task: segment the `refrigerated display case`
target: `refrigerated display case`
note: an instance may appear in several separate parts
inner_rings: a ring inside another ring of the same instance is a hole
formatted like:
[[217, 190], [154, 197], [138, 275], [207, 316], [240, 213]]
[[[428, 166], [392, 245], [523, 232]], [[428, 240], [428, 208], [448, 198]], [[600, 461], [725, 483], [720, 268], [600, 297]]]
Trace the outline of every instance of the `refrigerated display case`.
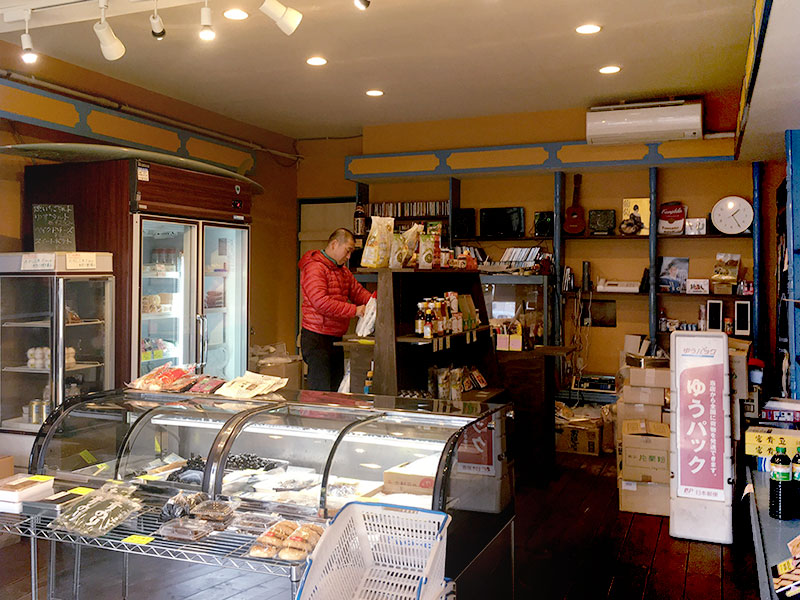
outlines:
[[0, 453], [14, 455], [16, 466], [24, 466], [30, 453], [32, 438], [46, 416], [67, 398], [108, 389], [113, 386], [114, 362], [114, 278], [112, 273], [112, 256], [107, 253], [12, 253], [0, 255]]
[[114, 252], [115, 260], [117, 311], [117, 367], [113, 387], [119, 387], [165, 363], [197, 364], [200, 371], [228, 379], [242, 375], [247, 368], [249, 281], [249, 228], [252, 194], [262, 191], [256, 183], [169, 166], [132, 159], [81, 163], [37, 165], [25, 167], [25, 209], [23, 213], [23, 244], [31, 245], [32, 227], [31, 204], [73, 204], [76, 216], [76, 244], [81, 249]]
[[[363, 396], [322, 392], [282, 390], [259, 400], [243, 401], [210, 396], [119, 391], [101, 393], [67, 402], [54, 412], [39, 433], [30, 459], [30, 472], [88, 484], [114, 479], [137, 482], [167, 498], [179, 489], [203, 490], [213, 497], [232, 498], [248, 509], [302, 518], [331, 517], [350, 499], [448, 511], [453, 517], [451, 549], [448, 553], [448, 576], [455, 578], [469, 572], [500, 532], [510, 530], [514, 515], [512, 462], [506, 450], [510, 404], [453, 403], [382, 396]], [[182, 481], [181, 475], [202, 469], [202, 473]]]

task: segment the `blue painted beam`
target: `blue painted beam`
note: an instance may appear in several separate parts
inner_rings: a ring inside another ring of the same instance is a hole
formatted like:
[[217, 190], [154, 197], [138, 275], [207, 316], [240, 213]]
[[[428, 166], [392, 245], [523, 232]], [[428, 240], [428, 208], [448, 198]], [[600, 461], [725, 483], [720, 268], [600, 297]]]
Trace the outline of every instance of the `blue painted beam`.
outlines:
[[[369, 182], [414, 178], [426, 178], [441, 179], [460, 176], [498, 174], [520, 174], [528, 172], [550, 172], [563, 170], [576, 171], [615, 168], [634, 168], [699, 163], [734, 161], [734, 154], [726, 155], [666, 158], [659, 151], [660, 143], [640, 144], [647, 147], [647, 152], [642, 159], [573, 162], [564, 162], [558, 156], [559, 151], [569, 146], [589, 146], [585, 141], [563, 141], [542, 143], [424, 151], [349, 156], [345, 157], [345, 176], [346, 180]], [[549, 157], [542, 162], [494, 167], [452, 168], [447, 163], [449, 156], [461, 154], [471, 154], [476, 155], [483, 152], [525, 150], [543, 149]], [[411, 158], [434, 155], [438, 163], [434, 169], [422, 171], [415, 170], [362, 174], [353, 173], [351, 166], [352, 162], [372, 158]]]
[[658, 259], [657, 248], [658, 207], [657, 194], [657, 167], [650, 167], [649, 173], [650, 216], [649, 231], [649, 312], [649, 334], [651, 342], [650, 349], [651, 354], [655, 353], [656, 348], [658, 315], [657, 276], [657, 263]]
[[563, 334], [562, 330], [563, 324], [562, 312], [563, 308], [563, 300], [562, 296], [564, 263], [563, 254], [563, 216], [565, 193], [565, 172], [557, 171], [554, 175], [554, 207], [553, 234], [555, 289], [554, 324], [555, 338], [555, 345], [563, 345]]
[[755, 161], [752, 166], [753, 196], [753, 209], [754, 213], [753, 228], [753, 268], [754, 294], [752, 308], [752, 323], [754, 355], [759, 358], [764, 358], [764, 344], [762, 326], [763, 295], [764, 291], [761, 263], [762, 229], [762, 186], [763, 164]]
[[788, 269], [788, 296], [789, 304], [787, 308], [790, 363], [791, 397], [795, 399], [799, 399], [800, 383], [797, 378], [799, 372], [797, 359], [800, 348], [800, 304], [800, 252], [800, 130], [786, 130], [785, 140], [787, 163], [787, 197], [786, 210]]

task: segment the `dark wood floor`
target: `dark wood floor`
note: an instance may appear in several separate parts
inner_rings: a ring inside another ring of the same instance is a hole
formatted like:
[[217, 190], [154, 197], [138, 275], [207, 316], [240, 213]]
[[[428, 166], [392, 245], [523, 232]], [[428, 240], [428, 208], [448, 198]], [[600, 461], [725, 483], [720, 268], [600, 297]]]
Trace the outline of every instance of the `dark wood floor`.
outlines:
[[735, 540], [730, 546], [674, 539], [669, 536], [669, 518], [622, 512], [618, 510], [617, 475], [612, 457], [587, 457], [569, 454], [558, 454], [560, 478], [543, 490], [521, 485], [517, 494], [516, 546], [517, 550], [517, 599], [598, 599], [602, 598], [734, 600], [759, 598], [747, 505], [742, 503], [735, 508]]
[[[516, 546], [517, 600], [627, 598], [722, 600], [759, 599], [746, 505], [735, 506], [735, 542], [731, 547], [669, 538], [667, 518], [619, 512], [615, 466], [611, 457], [588, 457], [564, 454], [558, 456], [560, 478], [543, 489], [521, 484], [517, 496]], [[290, 597], [286, 579], [269, 584], [265, 576], [142, 557], [131, 557], [129, 600], [276, 600]], [[114, 552], [84, 549], [81, 599], [101, 600], [121, 598], [121, 555]], [[30, 598], [29, 545], [24, 541], [0, 550], [0, 600], [21, 600]], [[65, 549], [58, 554], [57, 597], [72, 598], [71, 550]], [[44, 586], [48, 545], [43, 542], [39, 545], [40, 598], [46, 598]]]

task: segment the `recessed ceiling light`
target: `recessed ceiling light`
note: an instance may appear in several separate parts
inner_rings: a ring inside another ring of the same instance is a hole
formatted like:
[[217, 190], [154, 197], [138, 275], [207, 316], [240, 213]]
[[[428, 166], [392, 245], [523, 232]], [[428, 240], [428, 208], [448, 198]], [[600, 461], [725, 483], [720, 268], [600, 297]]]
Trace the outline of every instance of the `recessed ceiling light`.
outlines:
[[373, 97], [379, 97], [383, 95], [385, 93], [381, 90], [374, 89], [366, 91], [366, 95]]
[[576, 32], [580, 34], [592, 34], [597, 33], [601, 30], [600, 26], [593, 24], [585, 24], [576, 28]]
[[608, 65], [610, 66], [605, 66], [599, 69], [599, 72], [603, 74], [613, 74], [617, 73], [622, 69], [618, 66], [614, 65]]
[[232, 8], [224, 11], [223, 16], [230, 20], [244, 20], [248, 18], [249, 14], [243, 10], [238, 8]]
[[313, 56], [308, 58], [306, 62], [312, 66], [322, 66], [327, 64], [327, 60], [321, 56]]

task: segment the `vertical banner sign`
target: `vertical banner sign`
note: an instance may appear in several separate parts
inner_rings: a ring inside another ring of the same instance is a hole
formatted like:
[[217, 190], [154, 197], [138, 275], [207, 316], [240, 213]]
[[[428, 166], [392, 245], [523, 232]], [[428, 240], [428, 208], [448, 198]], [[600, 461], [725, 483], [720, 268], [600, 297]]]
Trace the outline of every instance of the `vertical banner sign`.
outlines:
[[494, 459], [493, 438], [494, 430], [489, 427], [493, 417], [489, 416], [466, 429], [457, 449], [457, 471], [461, 472], [494, 476], [496, 471]]
[[676, 336], [675, 359], [675, 383], [678, 396], [676, 404], [677, 408], [677, 495], [682, 497], [725, 502], [725, 402], [724, 361], [728, 359], [724, 335], [714, 336]]

